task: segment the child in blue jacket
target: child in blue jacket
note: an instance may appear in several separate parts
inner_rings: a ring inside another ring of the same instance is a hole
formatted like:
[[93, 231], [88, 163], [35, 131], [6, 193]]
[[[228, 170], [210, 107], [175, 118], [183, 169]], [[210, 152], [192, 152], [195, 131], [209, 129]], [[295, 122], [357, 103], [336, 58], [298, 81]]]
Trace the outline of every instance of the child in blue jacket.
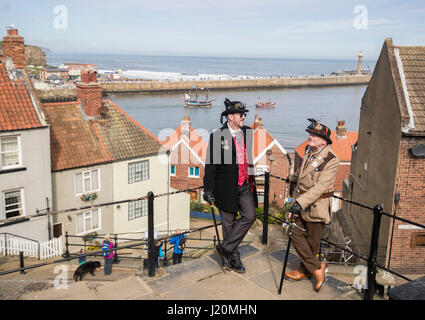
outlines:
[[170, 238], [170, 244], [174, 244], [173, 257], [173, 265], [181, 263], [184, 249], [186, 240], [186, 236], [183, 234], [181, 234], [179, 229], [176, 230], [176, 235]]

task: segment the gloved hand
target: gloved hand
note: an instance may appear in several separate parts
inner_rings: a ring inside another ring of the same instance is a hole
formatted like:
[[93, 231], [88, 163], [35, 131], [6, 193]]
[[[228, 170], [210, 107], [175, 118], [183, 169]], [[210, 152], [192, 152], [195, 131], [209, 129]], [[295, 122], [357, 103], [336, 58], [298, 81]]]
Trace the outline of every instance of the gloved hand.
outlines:
[[295, 216], [299, 216], [301, 213], [302, 208], [300, 204], [296, 201], [295, 201], [289, 210], [289, 217], [290, 219], [293, 215]]
[[211, 204], [216, 201], [215, 200], [215, 199], [212, 192], [210, 191], [204, 191], [203, 198], [206, 201]]
[[288, 183], [289, 181], [290, 183], [289, 176], [283, 180], [286, 180], [284, 181]]

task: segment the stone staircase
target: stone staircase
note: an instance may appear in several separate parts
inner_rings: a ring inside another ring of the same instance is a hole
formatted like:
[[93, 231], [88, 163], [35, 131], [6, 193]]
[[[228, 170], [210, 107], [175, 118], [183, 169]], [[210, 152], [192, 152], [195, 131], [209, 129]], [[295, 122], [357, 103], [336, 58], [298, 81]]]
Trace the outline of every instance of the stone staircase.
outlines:
[[[269, 242], [266, 246], [261, 243], [261, 225], [250, 230], [245, 240], [250, 242], [239, 247], [242, 260], [247, 270], [246, 274], [239, 274], [233, 271], [222, 271], [220, 258], [213, 249], [207, 250], [205, 254], [195, 259], [184, 259], [183, 263], [177, 265], [161, 266], [154, 277], [148, 277], [147, 270], [142, 268], [141, 260], [121, 259], [120, 264], [113, 264], [113, 275], [105, 276], [102, 269], [98, 270], [95, 277], [88, 274], [79, 282], [74, 282], [72, 278], [76, 266], [76, 260], [63, 263], [69, 270], [66, 276], [66, 289], [59, 291], [52, 283], [57, 275], [54, 270], [57, 265], [50, 265], [30, 270], [24, 275], [16, 273], [0, 277], [0, 299], [27, 299], [60, 300], [64, 299], [95, 300], [110, 299], [114, 300], [129, 299], [152, 300], [317, 300], [361, 300], [363, 295], [353, 288], [357, 274], [353, 271], [354, 267], [328, 264], [326, 279], [319, 293], [314, 291], [314, 278], [297, 282], [285, 279], [281, 296], [277, 293], [281, 276], [286, 245], [285, 237], [278, 226], [272, 226], [269, 230]], [[287, 270], [296, 269], [300, 263], [295, 251], [290, 250]], [[376, 300], [382, 298], [375, 296]]]

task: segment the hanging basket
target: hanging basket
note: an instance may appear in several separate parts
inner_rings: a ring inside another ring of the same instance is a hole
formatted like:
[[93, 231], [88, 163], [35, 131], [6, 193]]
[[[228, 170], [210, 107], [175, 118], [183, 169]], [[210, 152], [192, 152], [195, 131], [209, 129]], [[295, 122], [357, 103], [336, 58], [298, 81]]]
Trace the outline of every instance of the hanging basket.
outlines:
[[81, 200], [84, 201], [92, 201], [96, 199], [97, 198], [97, 194], [95, 193], [86, 193], [88, 194], [84, 194], [81, 196]]

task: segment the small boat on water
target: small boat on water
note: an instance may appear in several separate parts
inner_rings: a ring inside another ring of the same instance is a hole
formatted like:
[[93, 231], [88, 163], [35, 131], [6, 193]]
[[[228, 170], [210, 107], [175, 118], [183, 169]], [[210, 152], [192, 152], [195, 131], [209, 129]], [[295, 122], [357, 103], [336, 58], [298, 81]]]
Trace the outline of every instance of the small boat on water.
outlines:
[[256, 101], [255, 106], [258, 108], [267, 109], [271, 109], [276, 107], [276, 102], [271, 102], [270, 100], [266, 102], [261, 101], [260, 97], [259, 100], [260, 101]]
[[209, 99], [209, 91], [210, 90], [206, 89], [205, 98], [201, 99], [199, 99], [198, 91], [201, 90], [205, 90], [205, 88], [197, 88], [196, 86], [196, 90], [193, 91], [195, 92], [190, 91], [188, 95], [186, 92], [184, 99], [184, 102], [187, 108], [188, 107], [211, 107], [212, 103], [215, 99]]

